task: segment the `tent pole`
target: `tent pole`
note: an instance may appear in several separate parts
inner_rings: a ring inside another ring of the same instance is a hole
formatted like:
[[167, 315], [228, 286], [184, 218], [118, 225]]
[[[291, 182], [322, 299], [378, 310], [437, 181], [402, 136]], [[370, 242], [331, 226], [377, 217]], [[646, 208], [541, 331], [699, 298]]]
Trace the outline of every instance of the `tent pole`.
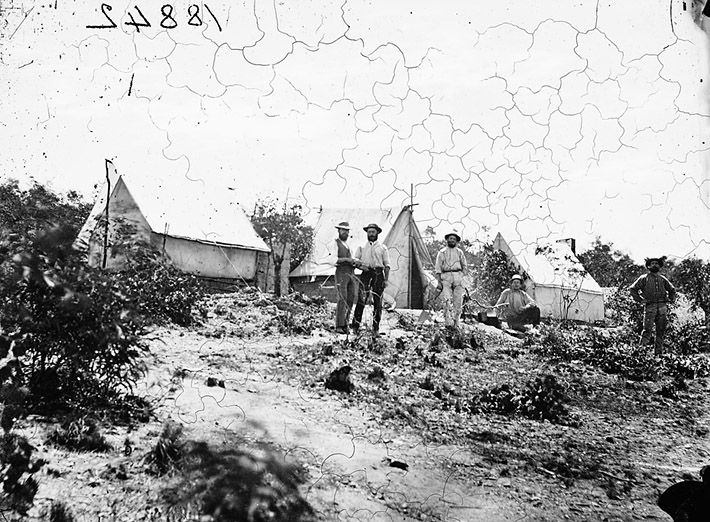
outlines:
[[109, 201], [111, 193], [111, 184], [109, 174], [109, 160], [105, 158], [105, 169], [107, 185], [107, 195], [105, 211], [104, 241], [103, 250], [102, 269], [105, 269], [107, 264], [108, 237], [109, 231]]

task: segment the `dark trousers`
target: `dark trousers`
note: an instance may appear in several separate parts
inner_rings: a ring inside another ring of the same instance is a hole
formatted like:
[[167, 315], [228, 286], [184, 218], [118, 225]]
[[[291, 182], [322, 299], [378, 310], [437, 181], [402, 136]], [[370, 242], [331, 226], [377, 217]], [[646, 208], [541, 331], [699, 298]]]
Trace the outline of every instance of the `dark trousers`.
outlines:
[[[656, 354], [662, 354], [664, 338], [667, 330], [667, 307], [666, 303], [646, 303], [644, 311], [644, 319], [643, 330], [641, 336], [641, 344], [644, 345], [654, 344], [654, 350]], [[652, 341], [652, 333], [655, 324], [655, 340]]]
[[353, 328], [359, 328], [361, 322], [365, 304], [370, 293], [372, 293], [373, 299], [373, 330], [378, 331], [382, 312], [382, 297], [384, 290], [384, 269], [375, 269], [373, 270], [363, 271], [359, 278], [359, 284], [358, 295], [352, 325]]
[[337, 295], [338, 297], [336, 311], [336, 328], [346, 328], [348, 323], [348, 317], [357, 297], [358, 291], [358, 280], [354, 273], [353, 268], [349, 267], [336, 267], [335, 280]]
[[540, 324], [540, 310], [538, 306], [534, 306], [517, 313], [510, 313], [506, 315], [506, 320], [512, 329], [523, 331], [525, 330], [524, 325], [529, 324], [536, 326]]

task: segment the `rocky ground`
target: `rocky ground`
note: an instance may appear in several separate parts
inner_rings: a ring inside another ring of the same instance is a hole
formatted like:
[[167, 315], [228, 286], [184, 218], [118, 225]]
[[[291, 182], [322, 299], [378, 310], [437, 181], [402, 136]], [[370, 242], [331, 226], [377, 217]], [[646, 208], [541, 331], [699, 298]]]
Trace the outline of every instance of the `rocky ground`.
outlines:
[[[303, 299], [275, 299], [254, 294], [212, 295], [207, 320], [196, 328], [158, 328], [152, 335], [147, 374], [136, 393], [146, 396], [156, 408], [147, 422], [133, 419], [123, 424], [100, 419], [98, 428], [111, 448], [107, 451], [73, 451], [50, 441], [58, 419], [33, 417], [19, 421], [19, 428], [47, 462], [39, 474], [39, 486], [30, 520], [58, 520], [59, 502], [76, 521], [199, 520], [193, 504], [175, 500], [186, 491], [185, 478], [195, 478], [182, 467], [161, 474], [152, 458], [167, 420], [182, 428], [181, 441], [206, 441], [214, 448], [239, 452], [234, 457], [237, 468], [248, 460], [278, 476], [278, 465], [294, 465], [298, 471], [297, 492], [311, 507], [317, 520], [359, 521], [382, 520], [482, 521], [585, 520], [596, 521], [671, 520], [655, 506], [658, 494], [675, 481], [692, 477], [710, 460], [710, 417], [707, 412], [708, 382], [698, 377], [669, 393], [669, 380], [631, 381], [577, 362], [553, 362], [536, 354], [531, 345], [485, 325], [466, 325], [462, 336], [449, 339], [437, 324], [418, 322], [419, 312], [386, 312], [382, 335], [375, 339], [365, 330], [357, 337], [336, 336], [330, 329], [334, 306]], [[508, 403], [520, 403], [527, 399], [527, 409], [505, 412]], [[217, 491], [220, 485], [213, 481], [207, 485]]]

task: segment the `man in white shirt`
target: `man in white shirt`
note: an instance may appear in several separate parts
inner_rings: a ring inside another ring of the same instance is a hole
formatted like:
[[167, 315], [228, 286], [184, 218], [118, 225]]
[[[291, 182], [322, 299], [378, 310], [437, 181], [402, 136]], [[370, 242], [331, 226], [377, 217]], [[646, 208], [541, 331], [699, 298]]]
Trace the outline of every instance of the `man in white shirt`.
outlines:
[[505, 319], [511, 329], [525, 332], [525, 324], [531, 324], [536, 327], [540, 322], [540, 310], [533, 299], [522, 289], [523, 277], [517, 274], [512, 276], [510, 285], [511, 287], [503, 291], [496, 305], [507, 305], [504, 312]]
[[438, 289], [442, 291], [444, 305], [445, 325], [458, 327], [462, 310], [464, 290], [463, 278], [467, 273], [468, 267], [464, 252], [458, 246], [461, 238], [456, 231], [444, 235], [448, 245], [438, 251], [435, 263], [435, 274], [438, 281]]
[[382, 230], [377, 224], [372, 223], [363, 228], [367, 233], [368, 241], [364, 246], [357, 247], [356, 256], [358, 263], [358, 267], [362, 269], [359, 282], [358, 296], [352, 323], [352, 329], [357, 333], [361, 323], [365, 304], [370, 293], [373, 297], [373, 334], [378, 336], [382, 310], [382, 296], [387, 285], [390, 269], [390, 264], [387, 246], [378, 241], [378, 237]]
[[343, 334], [349, 334], [348, 318], [353, 305], [357, 297], [357, 290], [358, 282], [353, 270], [357, 264], [357, 260], [353, 257], [347, 241], [350, 231], [350, 226], [348, 222], [341, 222], [335, 227], [338, 231], [338, 236], [328, 248], [328, 264], [335, 267], [335, 282], [338, 299], [336, 309], [336, 333]]

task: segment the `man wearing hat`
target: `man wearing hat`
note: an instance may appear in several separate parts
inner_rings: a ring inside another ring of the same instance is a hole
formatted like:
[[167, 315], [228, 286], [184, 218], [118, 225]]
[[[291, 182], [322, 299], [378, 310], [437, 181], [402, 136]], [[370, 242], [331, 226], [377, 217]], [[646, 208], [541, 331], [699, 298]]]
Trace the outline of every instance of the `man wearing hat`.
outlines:
[[646, 345], [651, 344], [651, 332], [655, 324], [655, 334], [654, 350], [656, 354], [661, 354], [663, 350], [663, 341], [667, 327], [667, 303], [675, 298], [676, 290], [667, 278], [658, 273], [665, 262], [665, 257], [658, 258], [646, 258], [645, 264], [649, 272], [639, 277], [630, 287], [631, 295], [635, 301], [644, 304], [644, 317], [643, 328], [639, 344]]
[[506, 321], [511, 329], [525, 332], [525, 324], [539, 325], [540, 321], [540, 311], [532, 297], [523, 290], [523, 277], [517, 274], [511, 277], [510, 288], [504, 290], [496, 304], [505, 306], [504, 315]]
[[363, 228], [367, 235], [368, 240], [366, 244], [357, 248], [356, 255], [358, 262], [358, 267], [362, 269], [359, 281], [359, 287], [358, 296], [352, 323], [353, 331], [359, 330], [365, 305], [369, 294], [372, 293], [373, 299], [373, 334], [378, 335], [382, 309], [382, 297], [390, 274], [390, 264], [388, 250], [386, 246], [377, 240], [382, 230], [377, 224], [372, 223]]
[[458, 327], [463, 303], [464, 288], [463, 279], [468, 269], [467, 262], [463, 251], [457, 246], [461, 239], [457, 232], [453, 231], [445, 235], [447, 245], [438, 251], [435, 263], [435, 274], [438, 281], [438, 290], [441, 290], [444, 303], [445, 325]]
[[330, 265], [335, 266], [335, 282], [338, 299], [336, 310], [336, 333], [348, 334], [348, 318], [353, 305], [357, 297], [357, 279], [354, 274], [354, 269], [357, 264], [357, 259], [353, 258], [350, 248], [347, 242], [350, 231], [350, 224], [344, 221], [335, 226], [338, 231], [338, 236], [328, 248]]

